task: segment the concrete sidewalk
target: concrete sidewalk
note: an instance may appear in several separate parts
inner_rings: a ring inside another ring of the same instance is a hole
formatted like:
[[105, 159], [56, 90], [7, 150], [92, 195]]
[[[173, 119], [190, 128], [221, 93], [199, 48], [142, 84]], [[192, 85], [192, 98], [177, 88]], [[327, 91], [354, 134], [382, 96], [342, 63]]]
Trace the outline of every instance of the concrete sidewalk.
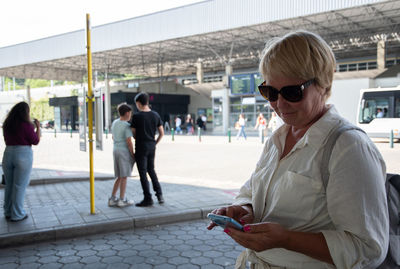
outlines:
[[[85, 171], [73, 171], [55, 170], [45, 169], [33, 168], [31, 174], [30, 186], [31, 185], [50, 184], [77, 181], [89, 181], [89, 172]], [[96, 180], [107, 180], [114, 179], [114, 174], [100, 173], [95, 172], [94, 175]], [[0, 175], [4, 174], [3, 173], [1, 163], [0, 166]], [[0, 188], [4, 188], [5, 186], [0, 184]]]
[[[32, 181], [41, 184], [28, 187], [26, 193], [25, 208], [29, 216], [26, 220], [16, 223], [8, 221], [4, 218], [3, 206], [4, 202], [4, 191], [0, 191], [0, 247], [4, 247], [49, 240], [55, 240], [105, 232], [170, 223], [204, 218], [208, 212], [217, 207], [231, 203], [237, 191], [178, 184], [165, 183], [161, 182], [165, 200], [165, 204], [161, 205], [155, 202], [154, 206], [143, 208], [133, 206], [122, 208], [108, 207], [107, 203], [113, 186], [113, 180], [95, 181], [95, 208], [96, 214], [90, 215], [90, 198], [89, 183], [87, 179], [87, 173], [71, 172], [69, 177], [60, 175], [60, 171], [37, 169], [33, 172]], [[127, 193], [128, 197], [138, 202], [143, 198], [141, 186], [139, 180], [131, 178], [128, 180]], [[59, 184], [49, 184], [55, 181]], [[51, 178], [52, 174], [57, 177]], [[76, 181], [80, 179], [85, 181]]]

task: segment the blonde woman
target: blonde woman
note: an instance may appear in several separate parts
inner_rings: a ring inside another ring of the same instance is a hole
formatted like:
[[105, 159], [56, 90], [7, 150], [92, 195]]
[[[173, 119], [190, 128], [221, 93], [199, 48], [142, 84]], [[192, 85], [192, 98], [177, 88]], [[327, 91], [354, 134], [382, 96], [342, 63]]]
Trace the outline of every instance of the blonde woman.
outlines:
[[[317, 35], [306, 31], [297, 31], [272, 40], [267, 44], [260, 62], [260, 70], [265, 80], [259, 87], [260, 92], [270, 103], [275, 112], [283, 119], [284, 125], [277, 129], [267, 141], [262, 154], [251, 177], [242, 187], [233, 205], [216, 209], [214, 213], [231, 217], [245, 225], [242, 231], [229, 227], [224, 231], [246, 250], [238, 259], [236, 268], [244, 268], [246, 259], [256, 268], [375, 268], [384, 260], [388, 247], [388, 216], [385, 187], [385, 164], [378, 150], [365, 133], [355, 130], [345, 132], [338, 138], [330, 155], [329, 168], [329, 181], [325, 188], [322, 179], [321, 163], [325, 145], [331, 131], [346, 124], [351, 124], [340, 116], [333, 105], [327, 105], [326, 101], [330, 95], [334, 70], [336, 66], [334, 55], [325, 41]], [[207, 228], [211, 229], [216, 225], [212, 222]]]

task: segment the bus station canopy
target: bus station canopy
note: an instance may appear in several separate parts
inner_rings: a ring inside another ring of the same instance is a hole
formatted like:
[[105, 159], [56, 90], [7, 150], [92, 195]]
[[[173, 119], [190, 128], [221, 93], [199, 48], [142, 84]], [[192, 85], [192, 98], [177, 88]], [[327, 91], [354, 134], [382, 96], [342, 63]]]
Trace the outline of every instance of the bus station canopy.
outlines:
[[[332, 48], [338, 60], [376, 57], [377, 45], [379, 41], [385, 41], [386, 55], [397, 55], [400, 51], [400, 1], [359, 0], [337, 1], [293, 0], [272, 1], [258, 0], [209, 0], [152, 14], [94, 27], [92, 31], [92, 48], [93, 70], [117, 74], [131, 74], [148, 77], [172, 77], [196, 74], [197, 67], [201, 64], [204, 73], [224, 72], [226, 65], [231, 65], [234, 70], [254, 69], [258, 64], [259, 58], [267, 40], [297, 29], [304, 29], [320, 34]], [[23, 78], [34, 78], [81, 81], [87, 71], [85, 29], [6, 47], [0, 48], [0, 76]]]

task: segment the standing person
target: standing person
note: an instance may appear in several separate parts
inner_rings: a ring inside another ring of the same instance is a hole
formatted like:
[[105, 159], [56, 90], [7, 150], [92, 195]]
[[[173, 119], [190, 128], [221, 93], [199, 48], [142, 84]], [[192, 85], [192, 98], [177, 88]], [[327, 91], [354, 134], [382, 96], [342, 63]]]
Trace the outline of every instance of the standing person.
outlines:
[[[136, 206], [141, 207], [149, 206], [153, 205], [153, 202], [149, 187], [149, 183], [147, 177], [147, 172], [152, 180], [153, 189], [160, 204], [164, 204], [164, 199], [162, 194], [162, 190], [155, 171], [154, 166], [156, 146], [160, 141], [164, 134], [163, 124], [159, 115], [157, 112], [151, 110], [149, 106], [149, 94], [142, 92], [135, 97], [135, 102], [139, 112], [133, 115], [131, 123], [132, 132], [135, 139], [135, 156], [140, 177], [141, 185], [143, 190], [144, 198], [141, 202], [136, 204]], [[155, 134], [158, 129], [158, 136], [155, 140]]]
[[266, 119], [265, 119], [263, 114], [261, 113], [259, 113], [259, 116], [257, 118], [256, 126], [254, 127], [255, 131], [258, 127], [259, 135], [260, 140], [264, 134], [262, 133], [265, 131], [266, 127]]
[[[115, 177], [117, 178], [114, 184], [111, 197], [109, 198], [108, 205], [122, 207], [133, 205], [133, 200], [129, 200], [126, 196], [127, 177], [131, 176], [132, 169], [135, 161], [132, 140], [132, 133], [130, 127], [129, 121], [131, 118], [132, 110], [130, 106], [126, 104], [120, 104], [117, 109], [120, 116], [120, 118], [113, 121], [111, 128], [113, 143], [113, 151], [114, 169]], [[118, 189], [120, 190], [120, 195], [119, 200], [116, 196]]]
[[170, 118], [169, 114], [165, 114], [164, 119], [164, 128], [165, 132], [169, 132], [170, 130], [170, 126], [169, 121], [170, 123]]
[[182, 130], [181, 127], [182, 121], [180, 117], [178, 116], [177, 115], [175, 119], [175, 123], [176, 133], [178, 134], [182, 134]]
[[247, 137], [244, 128], [245, 130], [245, 119], [243, 114], [240, 114], [239, 117], [237, 124], [239, 128], [239, 130], [236, 137], [237, 139], [238, 140], [240, 136], [243, 136], [246, 141], [247, 139]]
[[268, 127], [271, 131], [271, 133], [275, 132], [282, 124], [283, 126], [283, 120], [282, 122], [281, 118], [276, 115], [276, 112], [272, 112], [270, 120], [268, 124]]
[[186, 120], [185, 122], [187, 131], [187, 135], [193, 135], [194, 133], [193, 119], [192, 118], [190, 114], [187, 114]]
[[29, 105], [25, 102], [20, 102], [14, 106], [8, 114], [3, 124], [3, 134], [6, 147], [3, 156], [2, 165], [5, 178], [4, 211], [5, 218], [14, 222], [21, 221], [27, 218], [28, 216], [24, 209], [24, 201], [26, 188], [29, 183], [33, 160], [33, 154], [31, 146], [39, 144], [40, 138], [40, 122], [35, 118], [33, 124], [30, 119], [30, 110]]
[[200, 116], [202, 117], [201, 118], [203, 122], [203, 130], [206, 131], [206, 128], [207, 118], [204, 114]]
[[201, 116], [202, 115], [199, 115], [196, 121], [197, 126], [201, 129], [203, 129], [203, 124], [204, 124], [202, 119]]
[[[385, 258], [388, 249], [389, 237], [389, 220], [385, 186], [386, 172], [384, 160], [376, 147], [366, 134], [358, 130], [349, 130], [341, 134], [332, 148], [327, 145], [331, 133], [351, 124], [340, 115], [333, 105], [325, 104], [331, 93], [332, 83], [336, 62], [332, 51], [328, 44], [318, 35], [305, 31], [296, 31], [282, 37], [274, 38], [267, 44], [260, 61], [260, 71], [265, 80], [259, 87], [261, 95], [268, 100], [275, 111], [284, 120], [284, 125], [277, 129], [267, 141], [262, 154], [251, 177], [242, 187], [233, 205], [217, 209], [214, 213], [231, 217], [242, 223], [244, 227], [243, 232], [230, 227], [224, 231], [247, 250], [239, 256], [236, 268], [245, 268], [246, 259], [252, 263], [251, 268], [297, 268], [301, 269], [328, 268], [377, 268]], [[325, 159], [325, 150], [329, 150], [330, 159]], [[212, 222], [207, 229], [211, 229], [216, 225]]]

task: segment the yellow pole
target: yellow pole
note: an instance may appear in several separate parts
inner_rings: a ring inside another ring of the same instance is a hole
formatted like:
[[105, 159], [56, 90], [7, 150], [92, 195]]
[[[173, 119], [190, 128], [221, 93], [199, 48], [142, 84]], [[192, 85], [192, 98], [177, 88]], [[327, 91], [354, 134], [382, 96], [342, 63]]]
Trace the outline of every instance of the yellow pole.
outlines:
[[88, 118], [89, 124], [88, 122], [89, 149], [90, 171], [90, 213], [95, 214], [94, 186], [93, 160], [93, 102], [92, 79], [92, 69], [91, 48], [91, 44], [90, 21], [90, 15], [86, 13], [86, 23], [87, 45], [87, 54], [88, 76]]

